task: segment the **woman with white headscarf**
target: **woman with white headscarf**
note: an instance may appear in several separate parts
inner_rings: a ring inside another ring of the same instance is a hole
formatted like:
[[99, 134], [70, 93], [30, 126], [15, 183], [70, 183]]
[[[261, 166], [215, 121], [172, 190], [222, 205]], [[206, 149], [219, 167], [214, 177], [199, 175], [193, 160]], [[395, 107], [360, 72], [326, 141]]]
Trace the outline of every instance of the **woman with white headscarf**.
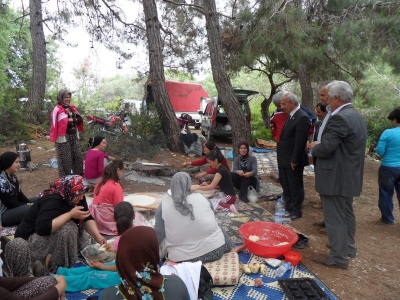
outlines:
[[225, 237], [223, 232], [217, 223], [211, 203], [202, 195], [198, 193], [190, 193], [191, 181], [190, 176], [184, 172], [178, 172], [172, 177], [171, 184], [171, 198], [165, 199], [156, 211], [155, 217], [156, 217], [155, 229], [160, 247], [160, 258], [167, 258], [172, 261], [177, 262], [189, 261], [194, 262], [200, 260], [203, 262], [208, 262], [220, 259], [224, 253], [231, 251], [239, 251], [244, 247], [237, 247], [233, 248], [230, 240]]

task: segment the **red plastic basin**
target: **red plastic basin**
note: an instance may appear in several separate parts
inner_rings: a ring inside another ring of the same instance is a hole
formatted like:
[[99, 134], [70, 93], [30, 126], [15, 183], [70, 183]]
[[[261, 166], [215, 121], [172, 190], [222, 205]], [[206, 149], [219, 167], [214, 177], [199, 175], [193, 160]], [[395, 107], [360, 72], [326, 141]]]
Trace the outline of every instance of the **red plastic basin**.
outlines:
[[[273, 258], [277, 258], [289, 251], [293, 244], [297, 243], [298, 237], [296, 232], [289, 227], [272, 222], [258, 221], [256, 222], [251, 222], [244, 224], [239, 228], [239, 232], [242, 237], [249, 252], [262, 257]], [[248, 238], [252, 235], [258, 236], [261, 240], [254, 242]], [[284, 242], [288, 243], [284, 245], [277, 245]]]

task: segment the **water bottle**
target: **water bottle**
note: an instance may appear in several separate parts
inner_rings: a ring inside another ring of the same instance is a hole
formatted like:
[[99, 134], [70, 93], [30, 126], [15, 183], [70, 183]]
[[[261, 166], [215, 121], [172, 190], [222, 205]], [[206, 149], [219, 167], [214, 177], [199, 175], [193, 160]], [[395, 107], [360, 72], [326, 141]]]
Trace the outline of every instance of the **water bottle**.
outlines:
[[285, 208], [282, 203], [281, 198], [279, 198], [275, 206], [274, 221], [274, 222], [279, 224], [283, 224], [283, 219], [285, 216]]
[[291, 268], [291, 264], [290, 262], [286, 262], [280, 266], [276, 271], [276, 277], [281, 277]]
[[58, 162], [56, 158], [52, 158], [51, 160], [50, 158], [49, 164], [51, 167], [55, 169], [58, 168]]

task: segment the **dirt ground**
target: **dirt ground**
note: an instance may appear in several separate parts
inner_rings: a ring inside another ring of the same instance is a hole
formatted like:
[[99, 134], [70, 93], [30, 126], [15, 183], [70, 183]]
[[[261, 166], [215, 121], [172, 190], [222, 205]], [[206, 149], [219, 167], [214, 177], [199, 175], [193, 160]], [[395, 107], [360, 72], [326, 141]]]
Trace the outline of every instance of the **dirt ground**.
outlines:
[[[314, 189], [314, 177], [305, 176], [306, 199], [304, 203], [304, 209], [303, 218], [293, 221], [291, 225], [310, 237], [310, 246], [298, 251], [303, 255], [302, 263], [314, 273], [341, 299], [345, 300], [384, 299], [399, 299], [400, 287], [400, 268], [399, 241], [400, 223], [393, 225], [385, 225], [379, 221], [380, 213], [377, 206], [378, 196], [377, 173], [380, 163], [366, 158], [365, 166], [364, 185], [362, 196], [355, 199], [354, 208], [357, 220], [357, 231], [356, 238], [358, 249], [357, 257], [350, 260], [350, 266], [348, 270], [336, 269], [330, 269], [312, 262], [313, 256], [327, 254], [329, 250], [325, 246], [328, 240], [326, 235], [319, 233], [320, 228], [313, 226], [313, 222], [322, 221], [322, 210], [313, 208], [311, 203], [320, 200]], [[38, 140], [36, 144], [29, 144], [33, 163], [38, 165], [40, 169], [33, 171], [20, 171], [17, 175], [20, 180], [23, 192], [29, 197], [36, 195], [48, 186], [58, 175], [57, 170], [42, 164], [47, 164], [52, 157], [56, 157], [53, 143]], [[126, 192], [166, 192], [169, 187], [149, 184], [137, 183], [123, 180], [122, 184]], [[165, 161], [177, 168], [182, 161], [188, 161], [192, 159], [179, 153], [173, 153], [167, 150], [162, 150], [150, 162], [156, 162]], [[259, 202], [259, 204], [269, 211], [273, 213], [275, 201]], [[230, 138], [214, 141], [220, 146], [231, 146]], [[400, 221], [399, 205], [395, 202], [395, 218]], [[6, 150], [15, 151], [14, 147], [0, 148], [0, 154]], [[275, 182], [270, 177], [262, 177], [263, 181]], [[132, 157], [131, 162], [135, 161], [138, 157]]]

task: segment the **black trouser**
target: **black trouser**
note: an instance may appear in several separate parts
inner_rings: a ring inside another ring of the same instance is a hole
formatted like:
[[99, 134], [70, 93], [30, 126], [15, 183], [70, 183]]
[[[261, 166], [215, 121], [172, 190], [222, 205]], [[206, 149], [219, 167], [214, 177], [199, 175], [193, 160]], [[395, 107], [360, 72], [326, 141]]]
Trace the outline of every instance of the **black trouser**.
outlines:
[[[25, 204], [15, 208], [7, 209], [1, 216], [2, 227], [6, 227], [15, 226], [20, 224], [23, 218], [28, 211], [31, 207], [31, 205], [27, 205]], [[34, 202], [39, 198], [35, 197], [31, 197], [33, 198], [29, 198], [30, 202]]]
[[250, 177], [246, 177], [238, 175], [237, 173], [231, 172], [231, 176], [233, 184], [236, 189], [240, 190], [239, 195], [240, 200], [244, 202], [248, 202], [250, 201], [247, 199], [247, 195], [248, 187], [251, 185], [255, 190], [257, 186], [257, 178], [254, 176]]
[[286, 210], [295, 214], [302, 216], [302, 206], [304, 199], [303, 169], [303, 166], [296, 166], [293, 171], [291, 168], [281, 167], [279, 172], [280, 180], [282, 186], [285, 203]]

